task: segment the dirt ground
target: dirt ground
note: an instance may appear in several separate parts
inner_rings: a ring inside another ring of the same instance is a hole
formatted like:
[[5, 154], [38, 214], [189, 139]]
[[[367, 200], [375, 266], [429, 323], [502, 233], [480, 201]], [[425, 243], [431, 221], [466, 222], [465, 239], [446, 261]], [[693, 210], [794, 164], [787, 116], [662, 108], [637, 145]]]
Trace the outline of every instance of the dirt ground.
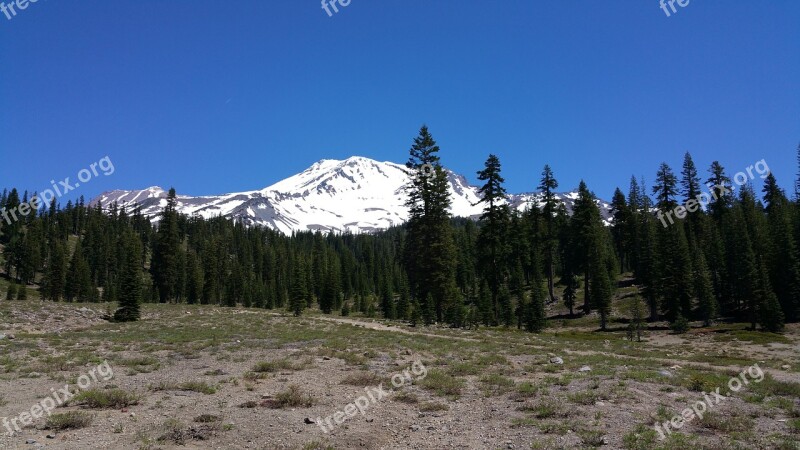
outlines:
[[[800, 328], [794, 324], [783, 336], [751, 332], [742, 324], [722, 324], [681, 335], [672, 334], [661, 324], [652, 324], [641, 343], [627, 341], [623, 323], [612, 323], [616, 330], [600, 333], [593, 318], [551, 321], [545, 333], [534, 335], [513, 329], [456, 330], [440, 327], [412, 327], [360, 317], [345, 318], [311, 313], [298, 319], [275, 311], [178, 305], [145, 305], [140, 323], [112, 324], [102, 318], [108, 312], [104, 304], [59, 304], [30, 301], [0, 303], [0, 418], [17, 419], [20, 431], [2, 425], [1, 449], [553, 449], [594, 448], [621, 449], [800, 449]], [[670, 420], [720, 386], [722, 395], [700, 417], [694, 416], [662, 440], [652, 425]], [[67, 385], [76, 397], [23, 427], [19, 416]], [[731, 377], [748, 382], [737, 392], [731, 392]], [[113, 370], [113, 377], [103, 378], [103, 366]]]

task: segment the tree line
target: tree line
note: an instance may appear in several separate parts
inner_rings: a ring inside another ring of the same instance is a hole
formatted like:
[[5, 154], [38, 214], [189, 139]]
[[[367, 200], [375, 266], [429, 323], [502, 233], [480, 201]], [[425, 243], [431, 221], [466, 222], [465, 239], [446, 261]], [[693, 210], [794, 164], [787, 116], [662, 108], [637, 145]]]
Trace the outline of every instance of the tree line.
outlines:
[[[522, 211], [509, 208], [499, 157], [490, 154], [478, 175], [483, 213], [478, 221], [451, 217], [449, 182], [439, 155], [440, 148], [424, 125], [409, 150], [407, 197], [409, 220], [402, 226], [371, 234], [296, 232], [289, 235], [222, 217], [207, 219], [178, 213], [175, 189], [170, 189], [164, 210], [153, 224], [137, 210], [118, 205], [87, 205], [82, 198], [61, 208], [54, 199], [48, 207], [14, 221], [0, 221], [3, 273], [10, 283], [5, 297], [27, 299], [28, 288], [35, 288], [43, 300], [74, 302], [117, 302], [116, 321], [138, 320], [140, 302], [201, 304], [287, 309], [298, 315], [310, 307], [328, 314], [358, 313], [422, 324], [445, 323], [455, 327], [514, 326], [538, 333], [547, 325], [546, 307], [561, 301], [571, 317], [597, 312], [600, 328], [606, 330], [612, 317], [612, 301], [621, 282], [638, 286], [630, 311], [644, 310], [650, 321], [667, 320], [678, 330], [685, 330], [689, 321], [700, 321], [707, 326], [720, 319], [746, 321], [753, 327], [776, 332], [800, 317], [800, 221], [799, 180], [792, 199], [779, 187], [773, 174], [767, 175], [758, 195], [752, 184], [734, 189], [722, 165], [715, 161], [707, 171], [714, 201], [663, 227], [655, 211], [668, 211], [700, 195], [703, 181], [688, 152], [678, 177], [666, 163], [659, 166], [652, 189], [632, 176], [627, 196], [618, 188], [612, 198], [610, 224], [603, 219], [597, 198], [582, 180], [570, 209], [556, 195], [559, 185], [552, 169], [545, 165], [535, 187], [539, 193], [534, 204]], [[13, 189], [3, 191], [0, 208], [15, 210], [30, 197]]]

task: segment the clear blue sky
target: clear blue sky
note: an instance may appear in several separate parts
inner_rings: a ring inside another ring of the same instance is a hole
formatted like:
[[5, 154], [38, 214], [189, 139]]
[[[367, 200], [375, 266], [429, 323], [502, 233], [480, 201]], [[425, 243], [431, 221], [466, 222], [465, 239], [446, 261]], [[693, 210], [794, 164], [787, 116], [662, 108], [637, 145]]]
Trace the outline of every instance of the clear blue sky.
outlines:
[[319, 159], [359, 155], [402, 163], [421, 123], [427, 123], [441, 147], [444, 165], [473, 179], [490, 152], [500, 156], [509, 192], [533, 191], [544, 163], [551, 164], [563, 190], [573, 189], [582, 177], [599, 196], [609, 199], [617, 185], [626, 192], [631, 174], [652, 180], [659, 163], [666, 160], [678, 172], [684, 152], [690, 151], [703, 172], [717, 158], [732, 174], [763, 158], [788, 190], [797, 171], [794, 153], [800, 141], [800, 1], [693, 0], [668, 18], [655, 0], [596, 1], [356, 0], [329, 18], [317, 0], [160, 0], [39, 0], [10, 20], [0, 16], [0, 185], [40, 190], [66, 177], [108, 154], [117, 169], [112, 176], [97, 178], [72, 193], [90, 198], [104, 190], [175, 186], [180, 193], [201, 195], [261, 188], [304, 169]]

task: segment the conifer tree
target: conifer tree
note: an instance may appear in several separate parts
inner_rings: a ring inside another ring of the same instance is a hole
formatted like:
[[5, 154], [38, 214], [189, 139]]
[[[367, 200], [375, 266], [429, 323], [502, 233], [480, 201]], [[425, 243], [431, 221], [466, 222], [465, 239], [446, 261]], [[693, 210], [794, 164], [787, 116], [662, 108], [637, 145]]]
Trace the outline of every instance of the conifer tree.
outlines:
[[660, 266], [658, 270], [662, 277], [660, 288], [662, 292], [662, 310], [668, 320], [672, 322], [679, 316], [690, 320], [692, 316], [692, 301], [695, 291], [692, 273], [691, 256], [685, 234], [683, 222], [677, 222], [673, 225], [661, 229], [658, 254], [660, 261]]
[[409, 321], [411, 326], [416, 327], [422, 320], [422, 309], [421, 305], [418, 300], [414, 299], [411, 309], [410, 317]]
[[763, 189], [768, 217], [769, 237], [770, 242], [767, 260], [767, 266], [774, 292], [777, 297], [786, 320], [792, 322], [797, 320], [800, 312], [800, 264], [798, 260], [797, 245], [792, 231], [791, 212], [789, 202], [784, 193], [777, 185], [774, 175], [770, 173], [765, 181], [765, 185]]
[[613, 196], [611, 204], [611, 211], [613, 219], [613, 224], [611, 229], [616, 253], [620, 261], [621, 270], [624, 271], [630, 267], [630, 261], [629, 254], [631, 245], [629, 232], [633, 217], [630, 211], [627, 200], [621, 190], [617, 188]]
[[391, 281], [384, 277], [380, 281], [380, 290], [381, 308], [384, 318], [391, 320], [396, 319], [396, 309], [394, 299], [394, 294]]
[[684, 158], [681, 174], [681, 192], [683, 196], [682, 202], [686, 209], [687, 219], [687, 238], [692, 245], [701, 232], [701, 222], [703, 215], [702, 211], [698, 202], [701, 192], [701, 184], [697, 169], [690, 154], [686, 151]]
[[338, 258], [332, 253], [329, 258], [326, 270], [326, 274], [322, 291], [322, 295], [320, 298], [320, 308], [323, 313], [330, 314], [337, 305], [338, 299], [341, 294], [341, 279]]
[[656, 197], [656, 207], [662, 211], [672, 211], [677, 205], [677, 179], [669, 165], [664, 162], [660, 166], [656, 176], [656, 181], [653, 187], [653, 193]]
[[531, 285], [531, 299], [527, 306], [525, 309], [525, 320], [526, 330], [530, 332], [539, 333], [545, 328], [547, 323], [545, 310], [544, 307], [545, 295], [541, 286], [542, 282], [538, 275], [533, 278]]
[[65, 300], [71, 302], [75, 299], [80, 302], [87, 301], [91, 301], [93, 287], [91, 283], [90, 270], [88, 263], [83, 256], [82, 243], [79, 238], [76, 243], [69, 266], [67, 273], [65, 285]]
[[[584, 302], [583, 309], [585, 314], [590, 313], [592, 306], [605, 308], [610, 299], [612, 289], [608, 275], [609, 266], [607, 264], [606, 246], [603, 233], [607, 233], [601, 219], [594, 195], [589, 190], [584, 181], [580, 182], [578, 190], [578, 196], [573, 206], [574, 210], [570, 225], [571, 233], [571, 253], [575, 259], [574, 269], [576, 273], [580, 271], [584, 276]], [[595, 294], [602, 295], [602, 298], [592, 298]], [[596, 282], [598, 286], [591, 286]]]
[[501, 324], [507, 327], [511, 326], [513, 323], [514, 312], [512, 303], [511, 294], [506, 284], [503, 284], [498, 295], [499, 320]]
[[637, 342], [641, 342], [642, 331], [646, 328], [645, 312], [642, 303], [642, 299], [637, 294], [631, 298], [628, 307], [628, 312], [630, 319], [627, 329], [627, 336], [630, 341], [636, 340]]
[[477, 303], [478, 315], [480, 317], [480, 321], [486, 326], [494, 325], [495, 317], [492, 302], [492, 296], [491, 291], [486, 281], [484, 279], [480, 284], [478, 292], [478, 299]]
[[195, 304], [200, 303], [203, 295], [203, 288], [204, 282], [203, 278], [204, 274], [201, 263], [198, 260], [198, 256], [194, 251], [190, 251], [187, 255], [186, 272], [187, 270], [186, 283], [186, 300], [188, 304]]
[[407, 277], [403, 275], [400, 282], [400, 288], [399, 297], [397, 305], [397, 318], [401, 320], [408, 320], [409, 318], [411, 305], [410, 302], [410, 293], [409, 291]]
[[305, 263], [299, 258], [295, 260], [293, 273], [291, 281], [290, 306], [292, 313], [296, 316], [300, 316], [305, 308], [306, 307], [307, 289], [307, 284], [305, 267]]
[[507, 246], [508, 241], [509, 211], [505, 198], [506, 192], [503, 186], [504, 180], [501, 174], [501, 167], [499, 159], [494, 155], [489, 155], [483, 170], [478, 172], [478, 180], [485, 182], [479, 191], [481, 198], [480, 203], [484, 204], [484, 209], [481, 218], [481, 226], [478, 238], [478, 249], [480, 253], [478, 261], [479, 268], [491, 291], [494, 318], [498, 319], [503, 312], [499, 311], [500, 305], [499, 293], [508, 276], [507, 256], [509, 250]]
[[153, 252], [151, 268], [151, 273], [158, 290], [160, 303], [166, 303], [172, 301], [177, 295], [178, 288], [180, 240], [178, 225], [177, 203], [175, 189], [171, 187], [167, 199], [167, 204], [162, 212]]
[[684, 154], [684, 158], [681, 175], [682, 175], [681, 184], [681, 192], [683, 195], [683, 202], [686, 203], [691, 200], [696, 199], [700, 193], [701, 187], [697, 169], [690, 154], [688, 152]]
[[711, 278], [703, 253], [696, 245], [693, 250], [692, 258], [692, 265], [694, 272], [694, 292], [698, 302], [698, 309], [699, 319], [701, 319], [706, 327], [711, 325], [712, 321], [716, 318], [718, 311], [718, 306], [717, 301], [713, 294]]
[[50, 254], [48, 259], [44, 281], [44, 298], [55, 301], [59, 301], [63, 295], [66, 275], [66, 251], [64, 243], [59, 239], [51, 238]]
[[574, 317], [574, 308], [576, 304], [577, 294], [579, 287], [579, 279], [575, 274], [567, 273], [564, 278], [565, 287], [564, 292], [564, 302], [565, 306], [569, 309], [569, 313], [570, 317]]
[[140, 317], [140, 306], [142, 290], [141, 269], [141, 244], [133, 232], [129, 232], [122, 238], [121, 249], [121, 258], [123, 263], [121, 270], [119, 281], [119, 306], [114, 315], [114, 320], [120, 322], [138, 321]]
[[557, 244], [557, 232], [554, 228], [555, 224], [555, 217], [559, 202], [554, 190], [558, 188], [558, 184], [549, 165], [545, 165], [538, 188], [542, 196], [541, 200], [544, 226], [543, 239], [544, 268], [547, 281], [549, 300], [553, 302], [557, 301], [554, 294], [555, 260], [555, 255]]
[[[455, 279], [456, 265], [456, 252], [452, 232], [449, 208], [451, 203], [447, 173], [442, 166], [438, 155], [439, 147], [433, 139], [426, 126], [422, 127], [410, 150], [410, 158], [406, 165], [412, 180], [407, 188], [409, 215], [404, 260], [409, 279], [413, 298], [424, 300], [424, 317], [429, 324], [432, 319], [443, 320], [445, 310], [458, 299], [453, 297], [457, 291]], [[429, 318], [431, 312], [435, 315]]]
[[711, 176], [705, 181], [711, 190], [711, 202], [708, 209], [712, 217], [719, 221], [721, 217], [730, 206], [731, 202], [731, 181], [725, 173], [724, 167], [717, 161], [713, 161], [708, 171]]
[[733, 300], [731, 307], [735, 309], [735, 313], [749, 322], [754, 331], [758, 321], [759, 296], [758, 292], [759, 272], [751, 240], [740, 204], [736, 204], [731, 210], [731, 218], [726, 223], [727, 250], [726, 254], [731, 270], [730, 281], [732, 285], [730, 290]]
[[784, 328], [784, 316], [777, 298], [771, 288], [765, 265], [762, 260], [759, 264], [757, 287], [755, 294], [758, 311], [758, 319], [759, 323], [764, 330], [772, 332], [781, 332]]
[[[643, 194], [637, 230], [638, 240], [637, 269], [635, 273], [636, 277], [642, 285], [642, 293], [649, 310], [649, 319], [654, 322], [659, 316], [658, 302], [663, 290], [661, 267], [661, 257], [658, 250], [657, 221], [649, 212], [651, 205], [649, 198]], [[644, 187], [644, 181], [640, 184]]]
[[617, 271], [609, 272], [609, 263], [607, 250], [602, 243], [598, 243], [599, 245], [592, 250], [591, 265], [592, 269], [590, 279], [591, 297], [595, 307], [600, 315], [600, 327], [605, 332], [611, 312], [611, 302], [614, 291], [613, 283], [615, 279], [611, 275]]

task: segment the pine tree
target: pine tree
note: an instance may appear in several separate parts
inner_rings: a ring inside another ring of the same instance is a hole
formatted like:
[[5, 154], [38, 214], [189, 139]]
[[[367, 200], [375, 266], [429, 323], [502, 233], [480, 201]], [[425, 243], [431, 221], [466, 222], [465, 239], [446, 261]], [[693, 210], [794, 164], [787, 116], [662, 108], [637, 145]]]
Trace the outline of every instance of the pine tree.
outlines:
[[17, 255], [16, 266], [16, 272], [22, 284], [30, 284], [35, 280], [36, 274], [42, 264], [42, 260], [41, 253], [44, 242], [43, 231], [41, 227], [41, 222], [37, 219], [33, 218], [34, 214], [32, 213], [29, 220], [20, 243], [20, 251]]
[[551, 302], [555, 302], [556, 298], [554, 294], [554, 290], [555, 252], [557, 244], [557, 232], [554, 227], [555, 221], [555, 215], [560, 202], [555, 194], [558, 184], [549, 165], [545, 165], [538, 188], [542, 196], [541, 198], [544, 227], [543, 237], [544, 251], [544, 262], [545, 274], [547, 278], [548, 294]]
[[564, 276], [565, 285], [564, 294], [564, 305], [569, 309], [569, 313], [570, 317], [574, 317], [574, 308], [576, 304], [577, 294], [580, 285], [579, 278], [575, 275], [569, 273]]
[[401, 320], [408, 320], [409, 318], [411, 305], [410, 302], [410, 293], [409, 291], [407, 278], [404, 274], [401, 279], [399, 298], [397, 305], [397, 318]]
[[767, 178], [763, 189], [768, 217], [769, 241], [767, 264], [771, 282], [786, 320], [790, 322], [796, 321], [800, 315], [800, 265], [797, 246], [792, 230], [792, 220], [789, 202], [782, 189], [778, 187], [774, 176], [770, 173]]
[[198, 257], [196, 253], [190, 250], [187, 255], [187, 260], [186, 269], [187, 273], [186, 280], [186, 300], [188, 304], [195, 304], [200, 303], [203, 296], [203, 288], [204, 282], [203, 278], [204, 274], [201, 263], [198, 261]]
[[495, 317], [493, 309], [491, 292], [488, 285], [484, 279], [480, 285], [478, 292], [477, 308], [480, 321], [486, 326], [494, 325]]
[[341, 278], [338, 258], [332, 253], [329, 258], [320, 301], [320, 308], [323, 313], [330, 314], [336, 306], [341, 293]]
[[410, 320], [410, 326], [416, 327], [422, 320], [422, 308], [418, 300], [414, 299], [411, 309]]
[[547, 325], [546, 315], [544, 307], [545, 295], [541, 286], [541, 280], [537, 276], [532, 280], [531, 289], [531, 298], [530, 302], [525, 310], [526, 314], [525, 321], [527, 331], [537, 333], [541, 332]]
[[700, 195], [701, 184], [697, 169], [692, 159], [691, 155], [687, 152], [684, 157], [681, 175], [681, 192], [684, 196], [683, 201], [686, 211], [688, 224], [687, 233], [687, 237], [690, 243], [693, 243], [701, 231], [701, 221], [703, 216], [698, 199], [701, 199]]
[[478, 172], [478, 179], [486, 183], [478, 190], [481, 197], [480, 203], [484, 204], [484, 209], [481, 218], [481, 226], [478, 238], [479, 257], [478, 262], [479, 268], [491, 291], [494, 318], [498, 319], [503, 312], [499, 311], [500, 305], [499, 293], [508, 276], [507, 256], [508, 252], [508, 239], [507, 232], [509, 224], [509, 210], [505, 200], [506, 192], [503, 186], [504, 180], [501, 174], [501, 167], [499, 159], [494, 155], [489, 155], [483, 170]]
[[6, 295], [6, 300], [14, 300], [17, 294], [17, 286], [12, 280], [8, 285]]
[[44, 298], [55, 301], [59, 301], [62, 296], [64, 291], [66, 272], [66, 251], [64, 243], [59, 239], [51, 238], [50, 254], [48, 259], [44, 281]]
[[410, 158], [406, 165], [411, 175], [411, 181], [407, 188], [408, 197], [406, 203], [409, 209], [404, 261], [409, 278], [412, 294], [415, 299], [424, 299], [426, 322], [430, 323], [429, 313], [433, 311], [435, 320], [443, 320], [445, 310], [456, 300], [453, 296], [457, 291], [455, 277], [457, 262], [449, 210], [451, 203], [447, 173], [441, 165], [438, 153], [440, 149], [424, 125], [410, 150]]
[[67, 273], [65, 285], [65, 301], [72, 302], [75, 298], [80, 302], [91, 301], [93, 287], [91, 282], [89, 265], [83, 256], [82, 243], [79, 238], [76, 243]]
[[396, 310], [394, 298], [394, 294], [391, 281], [388, 279], [386, 274], [381, 280], [380, 287], [381, 310], [385, 319], [392, 320], [396, 318]]
[[138, 321], [140, 317], [140, 306], [142, 290], [141, 269], [141, 244], [139, 240], [133, 232], [129, 232], [122, 238], [121, 249], [121, 257], [123, 262], [119, 279], [119, 306], [114, 315], [114, 320], [120, 322]]
[[630, 266], [630, 261], [629, 254], [631, 246], [629, 231], [633, 218], [624, 195], [618, 187], [613, 196], [611, 204], [611, 211], [613, 219], [613, 224], [611, 229], [616, 253], [620, 261], [621, 270], [624, 271]]
[[498, 297], [499, 319], [501, 324], [507, 327], [511, 326], [513, 323], [513, 308], [511, 300], [511, 295], [507, 285], [503, 284], [501, 287]]
[[731, 218], [726, 223], [727, 250], [726, 254], [732, 272], [729, 280], [732, 285], [730, 289], [736, 313], [742, 318], [748, 321], [754, 331], [758, 321], [758, 307], [759, 300], [758, 289], [759, 273], [756, 258], [742, 210], [741, 204], [736, 204], [731, 211]]
[[717, 301], [713, 294], [711, 278], [705, 258], [702, 251], [698, 247], [694, 247], [692, 257], [692, 265], [694, 272], [694, 292], [698, 302], [698, 309], [699, 319], [701, 319], [706, 327], [711, 325], [712, 321], [716, 318], [718, 311], [718, 306]]
[[757, 290], [755, 294], [757, 298], [758, 310], [758, 319], [759, 323], [764, 330], [772, 332], [781, 332], [784, 328], [784, 316], [777, 298], [771, 288], [765, 264], [761, 261], [759, 266]]
[[422, 305], [422, 318], [425, 325], [431, 325], [435, 323], [437, 318], [436, 315], [436, 308], [434, 300], [432, 294], [429, 293], [425, 299], [424, 303]]
[[176, 194], [175, 189], [171, 187], [167, 199], [167, 204], [162, 212], [158, 230], [153, 250], [151, 269], [151, 273], [158, 290], [160, 303], [166, 303], [172, 301], [177, 295], [178, 290], [180, 239], [178, 225], [178, 218]]
[[608, 261], [603, 244], [601, 244], [593, 249], [591, 263], [592, 270], [590, 278], [591, 297], [597, 310], [600, 315], [600, 328], [605, 332], [611, 311], [611, 302], [613, 295], [613, 279], [608, 269]]
[[629, 324], [627, 328], [627, 337], [631, 342], [635, 338], [637, 342], [641, 342], [642, 331], [646, 328], [645, 312], [643, 306], [641, 297], [637, 296], [632, 297], [628, 306], [628, 311], [630, 318]]
[[658, 270], [661, 275], [660, 286], [662, 293], [662, 310], [668, 321], [674, 321], [679, 315], [690, 320], [692, 316], [692, 301], [695, 292], [692, 271], [691, 258], [688, 244], [684, 230], [684, 222], [679, 222], [671, 226], [660, 230], [659, 250], [660, 266]]
[[664, 161], [660, 166], [656, 176], [656, 182], [653, 188], [653, 193], [656, 197], [656, 207], [662, 211], [672, 211], [677, 205], [677, 179], [670, 167]]
[[682, 168], [681, 191], [684, 197], [683, 199], [685, 203], [698, 197], [700, 193], [700, 180], [697, 169], [692, 159], [691, 155], [687, 152], [685, 154]]
[[643, 194], [637, 227], [638, 244], [637, 263], [635, 273], [637, 280], [642, 284], [642, 293], [649, 310], [649, 319], [653, 321], [658, 320], [659, 316], [658, 301], [663, 292], [661, 255], [658, 249], [658, 241], [656, 220], [650, 212], [651, 205], [648, 197]]
[[305, 267], [305, 263], [301, 260], [297, 259], [294, 265], [294, 269], [291, 281], [290, 308], [295, 316], [300, 316], [305, 308], [306, 306], [306, 300], [308, 293]]
[[611, 270], [618, 270], [617, 264], [608, 264], [613, 258], [613, 252], [607, 239], [608, 232], [603, 224], [594, 196], [588, 189], [585, 182], [581, 181], [578, 190], [578, 197], [575, 201], [573, 214], [570, 226], [571, 233], [570, 242], [570, 252], [574, 261], [568, 272], [582, 272], [584, 276], [584, 302], [583, 309], [585, 314], [589, 313], [593, 306], [601, 309], [601, 315], [606, 316], [609, 312], [611, 297], [613, 293], [615, 279]]
[[27, 287], [25, 284], [21, 284], [23, 285], [20, 285], [18, 290], [17, 299], [18, 300], [22, 301], [27, 300]]
[[520, 259], [516, 258], [512, 263], [513, 267], [510, 274], [509, 285], [510, 292], [517, 305], [515, 312], [517, 319], [517, 325], [518, 329], [521, 329], [525, 318], [526, 299], [525, 290], [525, 279]]
[[710, 187], [712, 200], [708, 208], [711, 216], [718, 220], [730, 206], [731, 202], [731, 180], [726, 176], [724, 168], [718, 161], [713, 161], [709, 169], [710, 177], [706, 180], [706, 184]]

